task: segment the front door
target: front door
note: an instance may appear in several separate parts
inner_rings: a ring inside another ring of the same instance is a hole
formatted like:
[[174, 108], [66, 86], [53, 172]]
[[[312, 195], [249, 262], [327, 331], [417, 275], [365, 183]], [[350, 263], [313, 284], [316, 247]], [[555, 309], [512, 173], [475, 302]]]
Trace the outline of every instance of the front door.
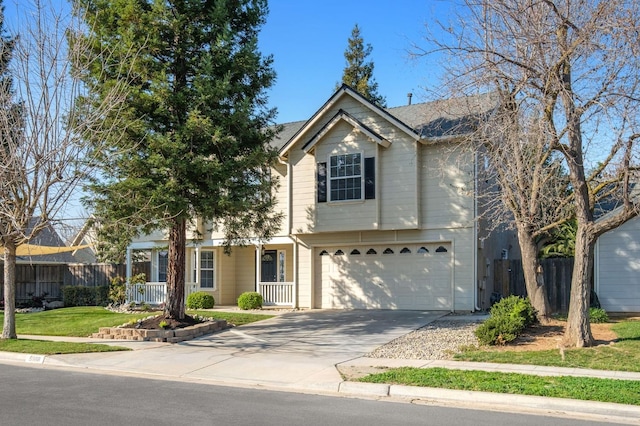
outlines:
[[277, 282], [277, 250], [265, 250], [262, 256], [261, 265], [261, 282]]

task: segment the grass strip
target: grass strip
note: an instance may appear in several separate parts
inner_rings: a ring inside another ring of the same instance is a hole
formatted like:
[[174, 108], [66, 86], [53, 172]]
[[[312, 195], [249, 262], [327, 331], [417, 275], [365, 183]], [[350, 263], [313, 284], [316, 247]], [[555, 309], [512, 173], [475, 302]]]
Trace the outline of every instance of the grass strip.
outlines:
[[48, 355], [61, 354], [84, 353], [100, 352], [123, 351], [131, 350], [125, 347], [88, 343], [60, 342], [38, 340], [16, 339], [0, 339], [0, 351], [7, 352], [12, 352], [30, 354]]
[[555, 377], [551, 376], [538, 376], [515, 373], [502, 373], [479, 371], [453, 370], [441, 368], [395, 368], [383, 373], [373, 374], [360, 379], [360, 382], [393, 384], [450, 389], [527, 395], [597, 401], [635, 405], [640, 405], [640, 381], [564, 376]]

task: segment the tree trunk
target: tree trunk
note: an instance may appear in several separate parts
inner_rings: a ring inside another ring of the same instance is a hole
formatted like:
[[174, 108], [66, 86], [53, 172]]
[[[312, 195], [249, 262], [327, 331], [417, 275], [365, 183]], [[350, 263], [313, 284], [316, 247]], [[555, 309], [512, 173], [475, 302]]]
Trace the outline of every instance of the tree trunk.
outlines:
[[589, 231], [579, 224], [576, 237], [575, 256], [571, 288], [570, 301], [567, 322], [563, 339], [563, 346], [570, 347], [581, 347], [592, 346], [594, 342], [590, 326], [589, 313], [589, 309], [595, 242], [589, 236]]
[[532, 305], [536, 311], [536, 317], [540, 323], [545, 324], [549, 322], [551, 313], [545, 284], [541, 266], [537, 254], [537, 244], [529, 231], [523, 225], [518, 225], [518, 235], [522, 258], [522, 263], [527, 293]]
[[10, 243], [5, 243], [4, 256], [5, 254], [4, 271], [4, 316], [2, 338], [5, 339], [17, 339], [15, 323], [15, 297], [16, 289], [15, 276], [16, 254], [16, 246]]
[[169, 233], [168, 265], [167, 266], [167, 301], [164, 312], [169, 318], [178, 319], [184, 319], [185, 315], [185, 264], [186, 238], [186, 220], [178, 217], [174, 221]]

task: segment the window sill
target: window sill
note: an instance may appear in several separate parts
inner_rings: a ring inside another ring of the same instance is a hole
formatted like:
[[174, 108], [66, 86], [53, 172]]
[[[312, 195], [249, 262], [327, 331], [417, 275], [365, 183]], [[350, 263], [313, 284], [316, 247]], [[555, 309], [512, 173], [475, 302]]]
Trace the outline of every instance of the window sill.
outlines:
[[366, 200], [362, 199], [360, 200], [351, 200], [331, 201], [327, 201], [325, 204], [329, 206], [342, 206], [347, 205], [364, 204]]

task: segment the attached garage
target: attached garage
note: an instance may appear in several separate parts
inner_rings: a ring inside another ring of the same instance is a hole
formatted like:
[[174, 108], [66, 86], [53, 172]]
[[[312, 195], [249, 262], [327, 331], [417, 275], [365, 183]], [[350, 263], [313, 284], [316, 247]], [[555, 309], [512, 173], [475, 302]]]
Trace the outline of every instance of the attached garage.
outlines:
[[611, 312], [640, 312], [640, 218], [635, 218], [615, 229], [606, 233], [599, 238], [597, 245], [596, 270], [596, 284], [595, 288], [601, 304], [604, 309]]
[[315, 285], [315, 307], [329, 309], [396, 309], [419, 310], [452, 310], [452, 252], [450, 243], [425, 243], [420, 244], [367, 245], [322, 247], [314, 249]]

